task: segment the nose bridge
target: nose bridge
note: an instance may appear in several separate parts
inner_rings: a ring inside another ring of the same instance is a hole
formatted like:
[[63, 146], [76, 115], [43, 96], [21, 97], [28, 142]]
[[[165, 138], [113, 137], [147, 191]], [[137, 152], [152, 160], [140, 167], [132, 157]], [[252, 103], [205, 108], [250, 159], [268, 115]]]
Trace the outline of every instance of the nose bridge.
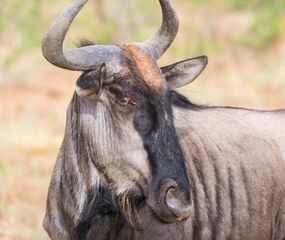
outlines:
[[153, 139], [148, 139], [146, 146], [149, 157], [152, 174], [152, 179], [150, 182], [148, 202], [155, 213], [159, 218], [167, 222], [173, 222], [187, 219], [191, 214], [192, 205], [191, 200], [190, 182], [189, 181], [186, 168], [185, 161], [173, 123], [171, 110], [167, 109], [167, 103], [165, 107], [157, 107], [158, 111], [164, 114], [159, 114], [158, 120], [158, 126], [152, 138]]
[[173, 125], [172, 124], [168, 124], [164, 126], [162, 131], [157, 133], [156, 140], [157, 144], [159, 141], [159, 147], [156, 147], [156, 156], [155, 161], [152, 166], [153, 166], [153, 176], [155, 180], [161, 185], [164, 179], [171, 179], [175, 181], [177, 185], [177, 187], [186, 192], [189, 188], [189, 184], [184, 157]]

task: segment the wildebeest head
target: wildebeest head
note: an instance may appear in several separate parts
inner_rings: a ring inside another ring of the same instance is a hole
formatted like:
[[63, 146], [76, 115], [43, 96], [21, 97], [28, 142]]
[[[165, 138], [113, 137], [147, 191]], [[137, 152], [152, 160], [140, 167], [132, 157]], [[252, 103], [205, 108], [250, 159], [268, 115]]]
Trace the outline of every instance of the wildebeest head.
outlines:
[[163, 14], [163, 22], [159, 30], [148, 41], [141, 43], [133, 43], [121, 46], [108, 46], [92, 45], [84, 46], [74, 49], [63, 50], [63, 42], [66, 34], [73, 20], [87, 0], [77, 0], [74, 4], [67, 8], [55, 22], [43, 40], [42, 48], [44, 56], [53, 64], [61, 68], [84, 71], [78, 80], [76, 86], [76, 92], [72, 103], [76, 113], [76, 120], [74, 126], [77, 140], [83, 161], [91, 160], [98, 172], [104, 176], [109, 185], [115, 200], [121, 211], [127, 218], [131, 224], [136, 220], [136, 216], [144, 212], [144, 205], [159, 219], [168, 222], [173, 222], [186, 219], [191, 215], [191, 207], [190, 184], [187, 175], [183, 156], [173, 123], [172, 102], [173, 89], [187, 84], [197, 77], [207, 64], [207, 57], [201, 57], [190, 59], [164, 67], [160, 69], [156, 61], [168, 48], [173, 41], [178, 30], [178, 19], [170, 0], [160, 0]]

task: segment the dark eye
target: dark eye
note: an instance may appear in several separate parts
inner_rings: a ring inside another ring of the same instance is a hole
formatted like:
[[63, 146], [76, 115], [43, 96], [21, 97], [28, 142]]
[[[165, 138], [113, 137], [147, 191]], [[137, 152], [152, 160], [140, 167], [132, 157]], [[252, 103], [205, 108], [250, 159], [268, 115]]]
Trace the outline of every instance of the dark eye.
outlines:
[[135, 113], [134, 120], [134, 126], [136, 130], [144, 134], [148, 133], [150, 130], [153, 124], [152, 125], [152, 120], [150, 115], [145, 111], [139, 111]]
[[121, 98], [120, 98], [119, 102], [121, 106], [125, 106], [129, 104], [134, 105], [136, 105], [136, 103], [132, 98], [125, 96]]
[[132, 100], [128, 97], [124, 97], [119, 100], [120, 105], [124, 106], [128, 105], [131, 101]]

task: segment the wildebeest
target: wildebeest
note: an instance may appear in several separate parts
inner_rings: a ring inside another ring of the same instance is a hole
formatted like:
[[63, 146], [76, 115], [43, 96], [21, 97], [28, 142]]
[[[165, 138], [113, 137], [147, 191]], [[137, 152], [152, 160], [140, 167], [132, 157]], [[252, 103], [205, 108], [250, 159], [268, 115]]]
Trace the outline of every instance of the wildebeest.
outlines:
[[133, 43], [125, 45], [101, 46], [84, 41], [77, 49], [63, 50], [63, 41], [71, 23], [87, 0], [76, 0], [74, 4], [67, 8], [55, 22], [43, 40], [42, 48], [44, 56], [53, 64], [59, 67], [72, 70], [84, 71], [77, 81], [76, 90], [67, 111], [66, 129], [64, 139], [56, 163], [49, 190], [44, 226], [51, 239], [191, 239], [285, 239], [285, 165], [285, 110], [258, 111], [225, 107], [208, 107], [193, 104], [185, 97], [177, 93], [175, 89], [188, 84], [197, 77], [207, 64], [206, 56], [185, 60], [159, 69], [156, 61], [168, 48], [175, 38], [178, 28], [178, 19], [170, 0], [160, 0], [164, 20], [159, 30], [148, 40], [142, 43]]

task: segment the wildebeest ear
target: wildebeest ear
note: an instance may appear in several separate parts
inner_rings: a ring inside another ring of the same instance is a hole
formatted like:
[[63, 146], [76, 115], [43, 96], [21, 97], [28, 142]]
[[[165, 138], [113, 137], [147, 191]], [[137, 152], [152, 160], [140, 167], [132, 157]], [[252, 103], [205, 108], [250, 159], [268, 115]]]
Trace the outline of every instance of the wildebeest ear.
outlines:
[[78, 95], [82, 98], [84, 98], [90, 100], [94, 100], [98, 98], [102, 85], [103, 82], [106, 78], [106, 68], [105, 64], [101, 64], [103, 65], [98, 69], [84, 72], [77, 81], [76, 84], [76, 91]]
[[207, 56], [202, 56], [198, 57], [189, 59], [169, 65], [161, 68], [161, 70], [165, 77], [169, 87], [172, 89], [176, 89], [177, 88], [182, 87], [192, 82], [203, 70], [206, 66], [208, 62], [208, 60]]

